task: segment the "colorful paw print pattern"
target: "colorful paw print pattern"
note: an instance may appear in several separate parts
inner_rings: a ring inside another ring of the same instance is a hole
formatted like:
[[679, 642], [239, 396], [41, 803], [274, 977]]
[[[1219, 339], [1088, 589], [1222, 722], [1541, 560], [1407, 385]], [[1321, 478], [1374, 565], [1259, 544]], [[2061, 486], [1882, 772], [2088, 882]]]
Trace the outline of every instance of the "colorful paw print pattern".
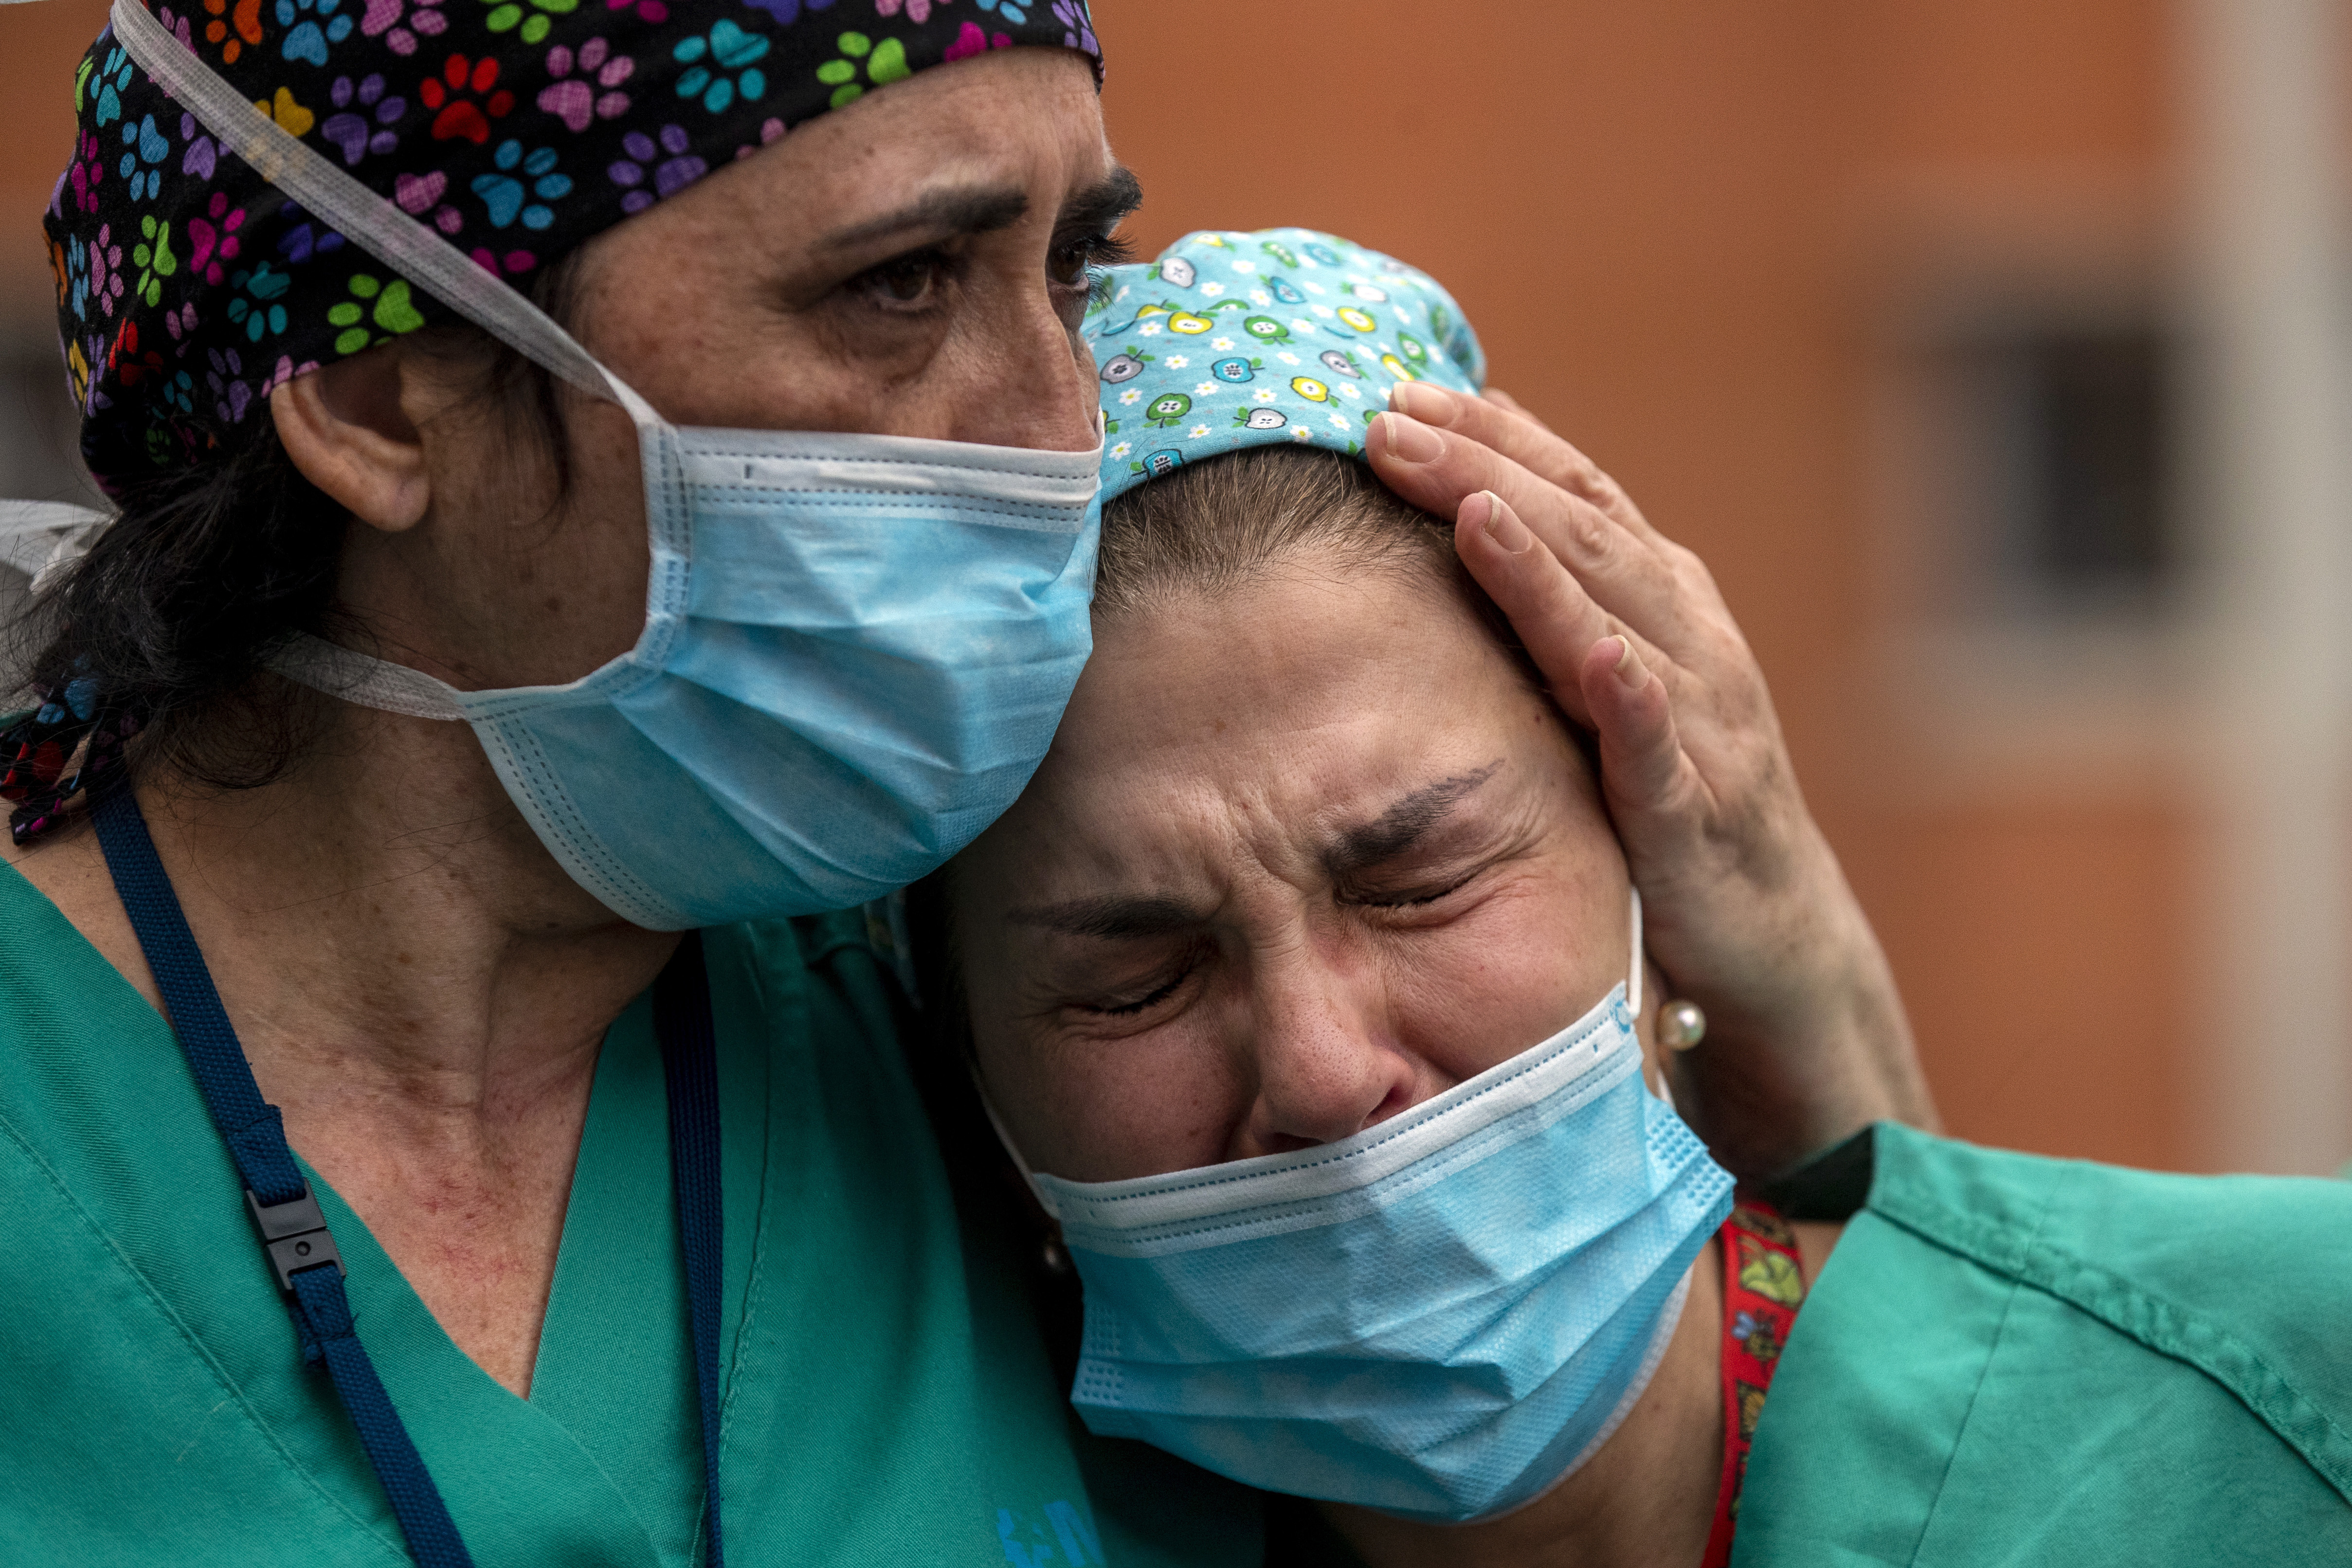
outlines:
[[[141, 0], [184, 47], [281, 128], [520, 291], [588, 238], [777, 139], [792, 127], [927, 68], [1018, 45], [1075, 49], [1101, 63], [1083, 0]], [[264, 181], [141, 70], [108, 28], [86, 54], [70, 83], [79, 131], [45, 215], [68, 384], [83, 412], [82, 453], [100, 483], [116, 491], [162, 469], [208, 462], [280, 381], [427, 326], [455, 324], [459, 315]]]
[[1287, 227], [1254, 233], [1206, 231], [1188, 235], [1152, 261], [1104, 269], [1082, 329], [1095, 354], [1107, 433], [1102, 477], [1104, 499], [1209, 456], [1260, 444], [1310, 444], [1361, 457], [1365, 430], [1396, 382], [1424, 380], [1474, 393], [1485, 384], [1486, 358], [1474, 331], [1451, 295], [1425, 272], [1335, 235]]

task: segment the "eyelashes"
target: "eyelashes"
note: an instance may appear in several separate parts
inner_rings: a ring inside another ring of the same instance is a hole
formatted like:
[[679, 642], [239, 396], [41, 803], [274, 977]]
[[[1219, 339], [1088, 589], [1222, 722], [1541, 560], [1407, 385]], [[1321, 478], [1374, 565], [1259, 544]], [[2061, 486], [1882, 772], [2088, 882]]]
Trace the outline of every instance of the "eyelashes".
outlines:
[[1484, 867], [1480, 867], [1442, 886], [1381, 896], [1364, 895], [1352, 901], [1372, 907], [1390, 909], [1406, 909], [1433, 904], [1459, 891], [1475, 879]]
[[1135, 254], [1129, 244], [1114, 234], [1087, 236], [1082, 267], [1087, 282], [1087, 306], [1090, 310], [1108, 305], [1110, 298], [1108, 269], [1131, 263]]
[[[935, 303], [943, 288], [952, 285], [964, 271], [964, 258], [944, 246], [932, 246], [904, 253], [866, 269], [848, 281], [848, 289], [896, 313], [920, 313]], [[1048, 256], [1048, 278], [1053, 287], [1066, 294], [1083, 291], [1089, 309], [1108, 301], [1107, 269], [1126, 264], [1133, 258], [1132, 247], [1113, 235], [1086, 234], [1057, 242]]]
[[1147, 995], [1133, 1001], [1115, 1004], [1101, 1003], [1087, 1005], [1085, 1010], [1098, 1017], [1127, 1018], [1140, 1015], [1171, 997], [1188, 979], [1191, 970], [1187, 968]]
[[846, 280], [844, 289], [877, 308], [898, 314], [920, 314], [931, 307], [939, 291], [959, 273], [961, 260], [937, 245], [909, 251], [885, 260]]

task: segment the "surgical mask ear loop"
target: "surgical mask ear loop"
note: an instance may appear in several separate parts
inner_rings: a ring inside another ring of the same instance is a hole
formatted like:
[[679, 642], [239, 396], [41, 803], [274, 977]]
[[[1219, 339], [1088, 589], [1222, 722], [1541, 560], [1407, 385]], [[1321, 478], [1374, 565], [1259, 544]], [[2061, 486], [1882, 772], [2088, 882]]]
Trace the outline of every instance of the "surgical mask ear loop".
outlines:
[[457, 247], [281, 128], [181, 42], [137, 0], [115, 0], [109, 16], [116, 37], [131, 59], [217, 139], [222, 154], [237, 156], [277, 190], [299, 200], [307, 211], [532, 361], [591, 394], [631, 404], [614, 377], [518, 291], [490, 276]]
[[1031, 1194], [1052, 1224], [1052, 1232], [1044, 1241], [1041, 1259], [1048, 1271], [1057, 1276], [1068, 1275], [1074, 1265], [1061, 1232], [1062, 1219], [1057, 1205], [1037, 1178], [1019, 1151], [982, 1082], [975, 1064], [968, 1064], [976, 1094], [1003, 1148], [1019, 1171]]
[[1058, 1225], [1062, 1218], [1054, 1198], [1042, 1185], [1022, 1155], [992, 1103], [975, 1064], [967, 1063], [974, 1091], [1001, 1145], [1018, 1170], [1041, 1208]]
[[1629, 888], [1631, 913], [1629, 952], [1628, 1007], [1637, 1024], [1641, 1015], [1643, 1001], [1644, 957], [1643, 906], [1638, 888]]
[[[1643, 938], [1643, 907], [1638, 887], [1630, 890], [1631, 923], [1629, 974], [1627, 984], [1629, 1013], [1637, 1043], [1641, 1038], [1645, 951]], [[1662, 1053], [1657, 1060], [1657, 1096], [1670, 1111], [1678, 1111], [1671, 1088], [1669, 1058]]]

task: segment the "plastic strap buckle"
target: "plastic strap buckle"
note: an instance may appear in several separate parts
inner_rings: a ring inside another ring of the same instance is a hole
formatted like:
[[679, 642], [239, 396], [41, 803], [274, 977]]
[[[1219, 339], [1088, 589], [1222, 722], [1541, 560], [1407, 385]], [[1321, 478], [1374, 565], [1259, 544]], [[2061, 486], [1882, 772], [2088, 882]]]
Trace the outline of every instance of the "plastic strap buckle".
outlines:
[[340, 1255], [316, 1200], [307, 1185], [298, 1197], [276, 1205], [263, 1206], [249, 1187], [246, 1192], [247, 1205], [259, 1231], [265, 1249], [282, 1291], [293, 1293], [293, 1274], [331, 1263], [340, 1276], [344, 1272]]

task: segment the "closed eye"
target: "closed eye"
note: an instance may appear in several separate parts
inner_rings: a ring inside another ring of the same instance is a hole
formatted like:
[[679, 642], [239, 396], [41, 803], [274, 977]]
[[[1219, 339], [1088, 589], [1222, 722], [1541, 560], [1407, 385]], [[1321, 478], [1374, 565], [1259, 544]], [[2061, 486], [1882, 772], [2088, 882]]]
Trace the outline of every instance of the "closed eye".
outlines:
[[1080, 1005], [1083, 1011], [1103, 1017], [1133, 1017], [1147, 1011], [1173, 996], [1192, 974], [1189, 964], [1163, 984], [1143, 996], [1129, 1001], [1118, 1002], [1103, 1001]]
[[1365, 906], [1381, 908], [1409, 908], [1434, 904], [1468, 885], [1485, 868], [1481, 866], [1447, 883], [1385, 894], [1357, 894], [1344, 901]]

